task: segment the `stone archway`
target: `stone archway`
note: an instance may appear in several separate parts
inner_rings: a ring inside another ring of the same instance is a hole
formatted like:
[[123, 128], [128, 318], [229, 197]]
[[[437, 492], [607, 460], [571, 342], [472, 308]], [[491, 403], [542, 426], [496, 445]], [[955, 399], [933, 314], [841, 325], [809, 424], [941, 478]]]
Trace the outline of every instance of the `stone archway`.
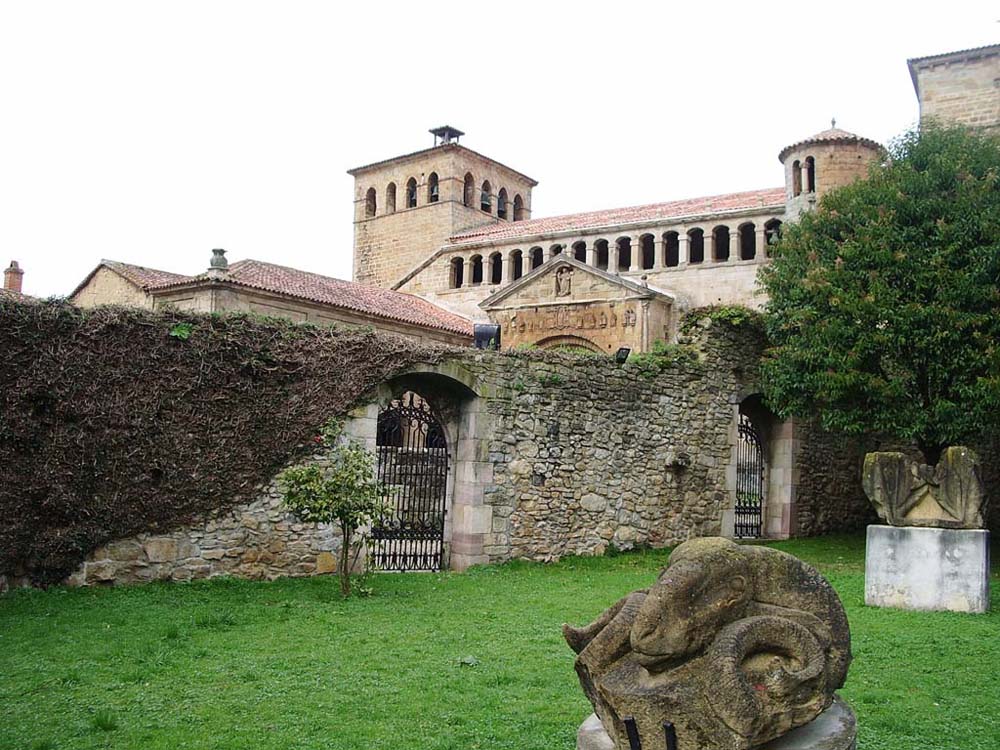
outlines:
[[493, 483], [492, 464], [487, 460], [492, 418], [485, 409], [486, 390], [470, 372], [453, 361], [439, 365], [420, 365], [381, 384], [369, 403], [354, 410], [345, 428], [345, 433], [364, 442], [373, 453], [378, 450], [378, 417], [387, 406], [405, 394], [411, 393], [427, 404], [442, 432], [442, 444], [446, 446], [447, 475], [446, 479], [442, 566], [461, 571], [472, 565], [489, 562], [484, 550], [492, 527], [492, 507], [484, 503], [484, 489]]
[[722, 534], [729, 537], [748, 536], [745, 525], [752, 517], [744, 512], [740, 518], [740, 506], [746, 504], [749, 495], [748, 488], [757, 478], [752, 475], [755, 470], [749, 457], [754, 436], [759, 441], [762, 466], [759, 474], [761, 502], [760, 513], [760, 536], [768, 538], [787, 538], [795, 533], [796, 498], [798, 479], [796, 464], [800, 444], [793, 419], [782, 421], [769, 410], [758, 392], [749, 392], [734, 405], [730, 436], [731, 460], [727, 470], [727, 483], [730, 501], [722, 520]]

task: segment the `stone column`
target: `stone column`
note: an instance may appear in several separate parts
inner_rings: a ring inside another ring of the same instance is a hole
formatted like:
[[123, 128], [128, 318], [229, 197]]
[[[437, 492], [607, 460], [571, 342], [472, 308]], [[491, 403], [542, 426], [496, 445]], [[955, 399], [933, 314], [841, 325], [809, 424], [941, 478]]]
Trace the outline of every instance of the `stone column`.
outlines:
[[619, 253], [617, 241], [609, 241], [608, 246], [608, 272], [614, 274], [618, 274], [618, 265]]
[[597, 267], [597, 258], [596, 243], [589, 243], [586, 248], [586, 264], [591, 267]]
[[653, 271], [658, 271], [663, 269], [666, 265], [665, 253], [666, 251], [666, 244], [662, 234], [658, 236], [654, 236], [654, 243], [653, 241], [654, 250]]
[[641, 241], [638, 236], [632, 236], [630, 239], [630, 272], [637, 272], [641, 270]]
[[509, 254], [501, 254], [500, 262], [501, 264], [501, 285], [507, 284], [511, 281], [510, 277], [512, 264], [510, 262]]
[[705, 231], [703, 235], [704, 258], [704, 262], [714, 262], [714, 233], [711, 231]]
[[808, 170], [806, 162], [803, 160], [800, 166], [800, 181], [802, 193], [804, 195], [809, 193]]
[[469, 286], [473, 286], [473, 264], [471, 256], [466, 258], [464, 262], [465, 268], [463, 283], [463, 287]]
[[689, 261], [689, 239], [686, 232], [678, 232], [678, 266], [683, 267], [687, 266]]
[[756, 242], [756, 251], [755, 260], [759, 262], [766, 258], [766, 231], [762, 222], [755, 230]]

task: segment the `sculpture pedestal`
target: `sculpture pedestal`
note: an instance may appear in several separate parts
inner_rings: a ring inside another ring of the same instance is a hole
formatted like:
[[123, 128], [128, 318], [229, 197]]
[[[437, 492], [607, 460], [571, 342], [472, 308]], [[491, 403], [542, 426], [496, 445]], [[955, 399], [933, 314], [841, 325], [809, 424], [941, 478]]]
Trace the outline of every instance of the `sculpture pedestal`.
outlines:
[[867, 528], [865, 579], [865, 605], [916, 610], [933, 610], [972, 613], [983, 613], [989, 609], [989, 531], [975, 530], [876, 525]]
[[[787, 734], [760, 747], [755, 750], [856, 750], [856, 719], [853, 711], [846, 702], [837, 697], [832, 705], [812, 722], [793, 730]], [[578, 729], [577, 750], [615, 750], [614, 743], [595, 714], [591, 714]], [[695, 748], [684, 748], [684, 750], [698, 750]]]

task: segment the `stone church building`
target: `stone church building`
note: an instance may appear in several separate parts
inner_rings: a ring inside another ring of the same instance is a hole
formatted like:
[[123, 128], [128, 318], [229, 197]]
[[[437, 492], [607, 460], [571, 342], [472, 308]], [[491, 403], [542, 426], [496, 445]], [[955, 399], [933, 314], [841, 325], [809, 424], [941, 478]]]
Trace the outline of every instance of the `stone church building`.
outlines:
[[[711, 321], [688, 336], [705, 336], [701, 362], [672, 361], [669, 372], [654, 379], [600, 357], [560, 357], [539, 353], [495, 357], [458, 349], [441, 362], [414, 367], [381, 384], [348, 414], [343, 431], [377, 455], [379, 480], [393, 487], [394, 523], [372, 531], [374, 566], [394, 570], [457, 568], [515, 558], [546, 560], [642, 544], [667, 545], [702, 535], [781, 538], [857, 527], [872, 514], [857, 480], [864, 444], [827, 433], [807, 421], [781, 420], [769, 412], [751, 373], [759, 357], [758, 343], [712, 329]], [[611, 354], [623, 347], [640, 352], [676, 338], [681, 313], [710, 304], [760, 306], [755, 279], [783, 225], [811, 209], [826, 192], [861, 178], [884, 153], [879, 143], [832, 126], [787, 146], [776, 156], [783, 169], [782, 184], [757, 190], [561, 216], [533, 217], [533, 178], [462, 145], [454, 127], [435, 128], [431, 147], [349, 170], [355, 181], [354, 281], [344, 281], [256, 260], [229, 261], [217, 250], [207, 271], [190, 277], [105, 260], [75, 289], [72, 299], [82, 306], [109, 302], [208, 311], [241, 310], [305, 321], [365, 325], [422, 339], [470, 345], [475, 321], [500, 325], [503, 348], [571, 348]], [[329, 529], [287, 524], [275, 481], [237, 508], [183, 528], [116, 541], [92, 553], [70, 581], [82, 583], [203, 577], [224, 574], [258, 578], [332, 571], [336, 539]], [[1000, 45], [909, 61], [922, 115], [988, 128], [1000, 127]]]
[[824, 193], [864, 176], [883, 149], [872, 140], [832, 127], [785, 148], [779, 155], [786, 179], [783, 187], [538, 219], [531, 219], [533, 179], [457, 143], [462, 132], [447, 126], [434, 130], [434, 147], [351, 170], [356, 185], [354, 280], [414, 294], [475, 321], [500, 324], [503, 346], [572, 346], [597, 352], [613, 352], [622, 345], [636, 351], [647, 351], [655, 340], [672, 341], [680, 312], [713, 304], [760, 305], [755, 287], [757, 271], [783, 224], [814, 204]]
[[[759, 190], [533, 219], [532, 189], [539, 183], [528, 175], [460, 144], [462, 132], [449, 126], [434, 129], [432, 147], [348, 170], [355, 182], [353, 282], [256, 260], [227, 261], [218, 250], [207, 272], [190, 276], [103, 260], [70, 295], [81, 307], [112, 303], [218, 312], [241, 311], [286, 317], [298, 321], [370, 326], [427, 341], [470, 345], [476, 321], [500, 325], [503, 347], [570, 347], [608, 354], [622, 347], [645, 352], [657, 341], [672, 341], [682, 312], [705, 305], [761, 305], [755, 278], [784, 222], [791, 221], [831, 190], [861, 178], [883, 152], [879, 143], [832, 126], [786, 147], [778, 155], [784, 183]], [[993, 129], [1000, 126], [1000, 44], [910, 60], [908, 64], [923, 116]]]

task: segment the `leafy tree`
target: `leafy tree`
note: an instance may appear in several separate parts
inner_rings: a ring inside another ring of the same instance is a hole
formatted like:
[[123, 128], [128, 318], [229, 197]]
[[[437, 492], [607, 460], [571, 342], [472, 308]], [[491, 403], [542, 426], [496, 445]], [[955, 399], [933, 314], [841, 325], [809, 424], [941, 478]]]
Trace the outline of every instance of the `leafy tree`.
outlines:
[[882, 433], [916, 444], [930, 464], [936, 463], [944, 447], [997, 431], [1000, 413], [1000, 139], [961, 128], [931, 125], [906, 133], [892, 144], [886, 164], [873, 166], [868, 178], [825, 195], [817, 209], [786, 228], [759, 280], [769, 296], [765, 321], [771, 344], [761, 373], [767, 402], [783, 417], [816, 413], [824, 427], [851, 434]]
[[335, 422], [329, 422], [316, 441], [331, 447], [322, 464], [312, 463], [287, 468], [279, 476], [284, 506], [303, 522], [336, 524], [340, 526], [342, 541], [338, 570], [342, 595], [346, 597], [351, 593], [351, 568], [364, 542], [358, 533], [359, 529], [379, 518], [385, 510], [382, 500], [382, 485], [375, 480], [374, 458], [360, 443], [341, 440], [341, 426]]

